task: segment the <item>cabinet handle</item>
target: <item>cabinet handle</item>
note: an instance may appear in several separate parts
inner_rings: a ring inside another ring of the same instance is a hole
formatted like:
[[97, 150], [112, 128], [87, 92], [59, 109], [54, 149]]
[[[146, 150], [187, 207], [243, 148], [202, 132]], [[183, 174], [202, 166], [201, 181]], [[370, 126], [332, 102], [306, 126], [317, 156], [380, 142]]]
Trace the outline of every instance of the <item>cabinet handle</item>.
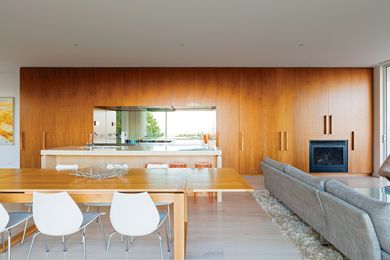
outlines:
[[284, 144], [283, 143], [283, 132], [279, 132], [279, 138], [280, 148], [279, 146], [280, 149], [278, 150], [283, 151]]
[[284, 133], [285, 148], [284, 152], [285, 151], [288, 151], [288, 133], [286, 130]]
[[45, 150], [46, 148], [46, 133], [44, 130], [42, 133], [42, 149]]
[[355, 149], [355, 133], [353, 130], [351, 133], [351, 150], [354, 151]]
[[241, 151], [244, 151], [244, 134], [242, 131], [240, 134], [241, 142], [240, 140], [241, 147]]
[[323, 117], [324, 129], [324, 133], [326, 136], [327, 132], [327, 116], [325, 115]]
[[332, 126], [332, 115], [329, 115], [329, 134], [332, 134], [332, 129], [333, 131]]
[[21, 139], [20, 144], [21, 150], [25, 150], [25, 134], [23, 130], [21, 133]]

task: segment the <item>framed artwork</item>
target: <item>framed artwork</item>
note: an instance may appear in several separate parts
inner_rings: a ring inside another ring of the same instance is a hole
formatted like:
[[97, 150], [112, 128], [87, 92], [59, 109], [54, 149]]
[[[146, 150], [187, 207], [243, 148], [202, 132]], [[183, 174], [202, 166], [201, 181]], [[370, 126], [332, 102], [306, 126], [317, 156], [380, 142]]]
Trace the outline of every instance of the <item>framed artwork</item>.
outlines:
[[0, 145], [7, 145], [14, 144], [14, 98], [12, 97], [0, 97]]

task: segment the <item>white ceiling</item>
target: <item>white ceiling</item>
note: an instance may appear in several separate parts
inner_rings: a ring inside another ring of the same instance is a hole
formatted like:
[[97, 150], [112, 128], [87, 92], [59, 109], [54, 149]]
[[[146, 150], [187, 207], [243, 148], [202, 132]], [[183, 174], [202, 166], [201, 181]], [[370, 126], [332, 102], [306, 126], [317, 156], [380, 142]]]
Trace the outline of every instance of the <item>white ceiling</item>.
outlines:
[[22, 66], [102, 66], [201, 67], [288, 67], [292, 66], [301, 67], [361, 67], [372, 66], [383, 61], [390, 59], [390, 0], [214, 0], [81, 0], [0, 0], [0, 71], [16, 69]]

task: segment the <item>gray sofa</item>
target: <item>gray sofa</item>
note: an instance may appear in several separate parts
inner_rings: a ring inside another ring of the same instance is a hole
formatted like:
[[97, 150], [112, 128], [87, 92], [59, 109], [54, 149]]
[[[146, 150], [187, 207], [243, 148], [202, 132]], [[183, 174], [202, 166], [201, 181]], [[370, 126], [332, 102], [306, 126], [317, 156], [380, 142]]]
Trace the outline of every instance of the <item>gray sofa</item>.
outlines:
[[351, 188], [335, 180], [317, 178], [289, 165], [267, 158], [260, 164], [264, 175], [265, 187], [268, 191], [290, 209], [297, 215], [346, 256], [351, 259], [390, 259], [390, 203], [385, 203], [363, 195], [357, 192]]

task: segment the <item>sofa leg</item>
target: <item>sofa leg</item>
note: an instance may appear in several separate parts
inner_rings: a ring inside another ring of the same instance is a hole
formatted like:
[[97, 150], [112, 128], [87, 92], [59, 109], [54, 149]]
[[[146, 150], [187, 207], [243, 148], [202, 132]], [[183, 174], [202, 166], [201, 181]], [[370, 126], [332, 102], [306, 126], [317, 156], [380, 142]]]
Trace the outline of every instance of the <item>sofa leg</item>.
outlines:
[[325, 246], [330, 244], [325, 238], [323, 235], [320, 235], [320, 241], [321, 245], [324, 245]]

